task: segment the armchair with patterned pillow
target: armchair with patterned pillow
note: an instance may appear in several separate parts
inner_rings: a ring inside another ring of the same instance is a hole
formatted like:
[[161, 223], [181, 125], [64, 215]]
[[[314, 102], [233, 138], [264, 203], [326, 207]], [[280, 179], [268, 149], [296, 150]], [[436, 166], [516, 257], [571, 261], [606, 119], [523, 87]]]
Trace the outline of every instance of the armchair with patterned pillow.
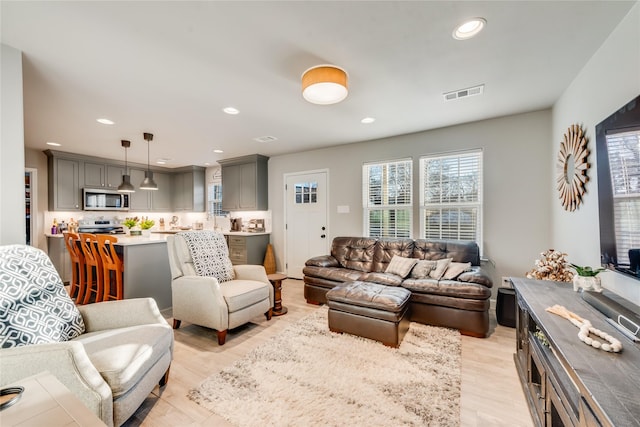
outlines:
[[274, 302], [274, 290], [267, 277], [265, 269], [262, 265], [232, 265], [224, 236], [216, 231], [186, 231], [167, 237], [167, 242], [172, 279], [172, 304], [174, 323], [174, 328], [178, 328], [183, 321], [217, 330], [218, 345], [224, 345], [228, 330], [247, 323], [252, 319], [263, 314], [270, 321]]
[[146, 298], [105, 302], [76, 307], [68, 295], [60, 278], [48, 256], [41, 250], [25, 245], [7, 245], [0, 248], [0, 386], [12, 383], [44, 371], [49, 371], [108, 426], [120, 426], [130, 417], [158, 384], [166, 385], [173, 351], [173, 331], [161, 314], [154, 300]]

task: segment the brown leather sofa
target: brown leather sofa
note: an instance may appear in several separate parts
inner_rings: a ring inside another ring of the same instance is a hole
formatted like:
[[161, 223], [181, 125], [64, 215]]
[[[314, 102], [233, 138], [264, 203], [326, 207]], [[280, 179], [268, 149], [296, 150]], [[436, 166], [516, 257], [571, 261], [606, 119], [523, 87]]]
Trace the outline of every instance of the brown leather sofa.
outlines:
[[[312, 258], [307, 261], [304, 270], [304, 296], [308, 303], [322, 304], [327, 302], [326, 293], [335, 286], [347, 282], [357, 281], [372, 282], [389, 286], [401, 286], [411, 291], [410, 305], [411, 321], [427, 324], [459, 329], [463, 334], [478, 337], [486, 337], [489, 330], [489, 300], [491, 293], [492, 282], [489, 276], [481, 270], [478, 244], [472, 242], [418, 239], [382, 239], [355, 237], [335, 237], [332, 243], [331, 254]], [[424, 278], [405, 278], [384, 272], [394, 255], [422, 260], [436, 260], [451, 258], [453, 262], [463, 263], [470, 262], [472, 267], [452, 280]]]

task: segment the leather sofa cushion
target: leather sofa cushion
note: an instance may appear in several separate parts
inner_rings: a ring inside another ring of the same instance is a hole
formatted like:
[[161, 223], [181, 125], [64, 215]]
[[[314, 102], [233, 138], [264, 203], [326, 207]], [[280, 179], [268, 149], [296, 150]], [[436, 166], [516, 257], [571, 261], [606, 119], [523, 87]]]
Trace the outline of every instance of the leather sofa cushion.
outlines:
[[371, 272], [373, 273], [367, 273], [362, 276], [360, 280], [366, 282], [372, 282], [389, 286], [400, 286], [404, 279], [397, 275], [389, 273]]
[[369, 271], [376, 272], [383, 272], [387, 271], [388, 266], [392, 261], [394, 256], [406, 258], [413, 258], [414, 244], [413, 239], [407, 238], [388, 238], [384, 239], [379, 239], [375, 247], [372, 269]]
[[114, 400], [126, 393], [139, 382], [172, 345], [173, 333], [172, 329], [159, 324], [149, 324], [117, 329], [97, 331], [84, 334], [74, 340], [82, 343], [89, 358], [93, 364], [112, 390]]
[[327, 267], [339, 267], [340, 265], [334, 257], [330, 255], [323, 255], [321, 256], [317, 256], [310, 259], [306, 261], [305, 266]]
[[361, 271], [338, 267], [323, 267], [307, 266], [303, 268], [303, 273], [305, 276], [316, 277], [327, 279], [337, 282], [348, 282], [360, 280], [366, 273]]
[[[412, 313], [416, 312], [416, 308], [416, 305], [438, 306], [452, 309], [474, 311], [486, 311], [490, 308], [490, 303], [489, 299], [469, 299], [440, 295], [412, 293], [410, 302], [412, 306]], [[424, 310], [423, 306], [417, 310]]]
[[352, 283], [337, 286], [328, 292], [326, 296], [331, 308], [331, 301], [389, 312], [399, 312], [403, 310], [410, 299], [411, 291], [401, 287], [391, 287], [379, 284], [356, 281]]
[[414, 279], [408, 278], [403, 281], [402, 286], [414, 293], [421, 294], [443, 295], [453, 297], [473, 299], [486, 299], [490, 297], [491, 293], [490, 289], [483, 285], [472, 283], [462, 283], [457, 281], [449, 280], [421, 279]]
[[451, 241], [439, 240], [415, 239], [414, 244], [413, 258], [435, 260], [447, 258], [452, 258], [452, 262], [471, 262], [472, 265], [479, 266], [480, 262], [479, 247], [475, 242]]
[[335, 237], [332, 243], [331, 254], [338, 262], [340, 266], [348, 269], [366, 272], [372, 271], [374, 252], [377, 240], [373, 238], [351, 237]]
[[483, 272], [480, 267], [476, 266], [472, 266], [470, 270], [463, 273], [458, 276], [456, 280], [460, 282], [464, 282], [475, 283], [480, 284], [489, 288], [493, 287], [493, 283], [490, 277]]

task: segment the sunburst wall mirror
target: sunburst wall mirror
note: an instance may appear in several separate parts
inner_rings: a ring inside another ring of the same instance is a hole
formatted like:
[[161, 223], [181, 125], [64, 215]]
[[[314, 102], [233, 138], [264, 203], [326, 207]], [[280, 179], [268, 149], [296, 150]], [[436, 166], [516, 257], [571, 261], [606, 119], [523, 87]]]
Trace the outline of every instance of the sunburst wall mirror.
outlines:
[[578, 207], [586, 190], [585, 186], [588, 181], [588, 176], [587, 172], [591, 165], [587, 162], [590, 152], [587, 147], [588, 141], [581, 126], [577, 124], [573, 124], [568, 129], [564, 136], [559, 148], [557, 167], [557, 187], [561, 203], [565, 210], [570, 211], [575, 211]]

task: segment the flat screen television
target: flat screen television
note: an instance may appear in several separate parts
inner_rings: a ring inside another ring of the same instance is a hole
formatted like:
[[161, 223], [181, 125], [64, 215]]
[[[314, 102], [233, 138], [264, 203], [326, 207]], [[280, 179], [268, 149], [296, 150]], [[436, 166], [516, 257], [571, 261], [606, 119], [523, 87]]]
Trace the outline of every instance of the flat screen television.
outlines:
[[600, 238], [601, 261], [603, 266], [640, 280], [640, 95], [608, 117], [596, 126], [596, 141], [599, 208]]

